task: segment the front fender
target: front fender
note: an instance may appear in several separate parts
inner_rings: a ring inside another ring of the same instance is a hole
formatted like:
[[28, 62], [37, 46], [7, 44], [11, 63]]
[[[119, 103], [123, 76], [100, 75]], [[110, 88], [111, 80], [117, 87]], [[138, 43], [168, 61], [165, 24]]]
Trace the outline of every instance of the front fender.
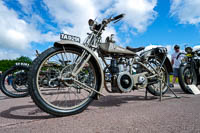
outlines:
[[173, 69], [170, 61], [168, 57], [166, 57], [166, 59], [164, 63], [167, 68], [168, 73], [172, 73], [173, 71]]
[[[156, 56], [161, 60], [163, 60], [167, 53], [167, 49], [163, 47], [157, 47], [159, 48], [155, 48], [153, 49], [151, 54]], [[168, 57], [167, 56], [164, 63], [167, 68], [168, 73], [172, 73], [173, 71], [173, 69], [170, 61]]]
[[80, 49], [84, 49], [85, 50], [92, 55], [92, 59], [93, 57], [96, 62], [96, 65], [99, 67], [94, 69], [98, 69], [100, 73], [101, 77], [100, 79], [101, 79], [100, 83], [100, 87], [98, 89], [99, 92], [102, 92], [104, 84], [104, 76], [103, 69], [100, 62], [98, 58], [94, 53], [93, 51], [83, 45], [79, 43], [66, 40], [62, 40], [54, 43], [54, 47], [64, 47], [62, 46], [67, 47], [75, 47]]

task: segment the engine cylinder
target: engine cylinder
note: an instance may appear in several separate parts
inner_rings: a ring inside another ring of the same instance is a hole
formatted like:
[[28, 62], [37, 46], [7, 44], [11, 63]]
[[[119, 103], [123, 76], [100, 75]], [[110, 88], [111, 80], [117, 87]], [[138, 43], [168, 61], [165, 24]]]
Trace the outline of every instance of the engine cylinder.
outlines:
[[119, 69], [117, 65], [117, 60], [116, 59], [112, 59], [111, 62], [111, 64], [110, 69], [112, 74], [114, 74], [119, 73]]

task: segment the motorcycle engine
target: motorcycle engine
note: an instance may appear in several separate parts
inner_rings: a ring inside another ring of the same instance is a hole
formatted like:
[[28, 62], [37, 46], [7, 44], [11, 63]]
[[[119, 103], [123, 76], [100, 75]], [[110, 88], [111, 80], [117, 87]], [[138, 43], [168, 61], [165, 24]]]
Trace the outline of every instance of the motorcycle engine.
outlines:
[[117, 85], [119, 88], [121, 92], [130, 92], [132, 90], [133, 86], [133, 79], [129, 73], [127, 72], [120, 72], [117, 78]]
[[111, 86], [112, 92], [119, 92], [123, 93], [130, 92], [132, 89], [134, 84], [133, 79], [131, 75], [128, 71], [128, 70], [124, 64], [125, 63], [121, 60], [118, 61], [114, 59], [112, 59], [111, 62], [110, 70], [112, 74], [111, 82]]

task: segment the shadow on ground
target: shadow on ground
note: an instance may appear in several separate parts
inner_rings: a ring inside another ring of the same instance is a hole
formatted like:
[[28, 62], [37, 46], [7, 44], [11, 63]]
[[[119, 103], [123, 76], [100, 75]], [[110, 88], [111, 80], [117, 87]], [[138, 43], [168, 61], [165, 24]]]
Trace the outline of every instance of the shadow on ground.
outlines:
[[[23, 120], [30, 119], [47, 119], [54, 118], [54, 116], [46, 114], [35, 105], [34, 104], [32, 105], [25, 105], [12, 107], [7, 110], [3, 111], [0, 113], [0, 117], [2, 117], [12, 119], [25, 119]], [[148, 95], [147, 99], [145, 99], [145, 96], [139, 95], [122, 95], [118, 94], [120, 95], [108, 95], [104, 97], [102, 97], [98, 100], [96, 100], [89, 106], [100, 107], [109, 107], [120, 106], [127, 103], [131, 101], [145, 101], [147, 102], [154, 101], [158, 100], [159, 103], [159, 97], [153, 96], [149, 94]], [[181, 91], [183, 90], [178, 89], [173, 89], [174, 92], [178, 94], [186, 94]], [[168, 98], [163, 98], [163, 100], [166, 100], [170, 98]], [[172, 94], [169, 92], [166, 95]], [[183, 97], [186, 98], [191, 98], [189, 97]], [[28, 102], [31, 103], [33, 102]]]
[[0, 100], [12, 99], [10, 97], [4, 96], [0, 96]]
[[142, 96], [136, 95], [138, 96], [132, 95], [119, 95], [115, 96], [111, 95], [108, 95], [97, 101], [95, 101], [90, 105], [95, 106], [110, 107], [116, 106], [120, 106], [122, 104], [128, 103], [130, 101], [147, 101], [151, 100], [158, 99], [158, 97], [152, 96], [148, 96], [146, 100], [144, 96]]
[[[42, 111], [34, 105], [24, 105], [22, 106], [18, 106], [12, 107], [7, 110], [1, 112], [0, 115], [2, 117], [12, 119], [32, 119], [30, 120], [35, 119], [46, 119], [53, 118], [53, 116], [51, 115], [45, 114], [47, 115], [42, 115], [39, 113], [43, 113], [43, 111]], [[15, 113], [17, 112], [22, 112], [20, 113]], [[40, 114], [41, 115], [36, 115], [39, 114]], [[29, 110], [32, 109], [31, 111]]]

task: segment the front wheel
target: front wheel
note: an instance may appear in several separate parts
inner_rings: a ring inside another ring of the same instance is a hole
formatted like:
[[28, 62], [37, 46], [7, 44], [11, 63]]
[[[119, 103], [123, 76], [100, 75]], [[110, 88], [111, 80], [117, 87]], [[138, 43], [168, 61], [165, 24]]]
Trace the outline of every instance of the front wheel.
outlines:
[[194, 69], [193, 70], [189, 64], [185, 65], [181, 65], [179, 71], [179, 77], [178, 75], [179, 81], [179, 85], [180, 83], [181, 88], [185, 93], [189, 94], [193, 94], [191, 90], [188, 85], [197, 85], [197, 76]]
[[[80, 58], [83, 50], [78, 48], [72, 47], [65, 47], [65, 49], [61, 48], [53, 47], [48, 49], [41, 54], [37, 58], [33, 63], [30, 70], [29, 79], [29, 86], [30, 94], [33, 100], [38, 107], [44, 111], [51, 114], [55, 116], [62, 116], [73, 115], [82, 112], [93, 100], [96, 95], [96, 92], [84, 88], [83, 86], [88, 86], [89, 87], [98, 90], [100, 81], [100, 76], [94, 58], [90, 58], [90, 59], [76, 77], [72, 77], [72, 71], [74, 67], [77, 62], [78, 58]], [[48, 74], [49, 70], [54, 69], [54, 77], [50, 77], [50, 80], [53, 85], [51, 87], [43, 84], [40, 80]], [[65, 78], [67, 80], [61, 80]], [[84, 84], [82, 86], [79, 84]]]
[[3, 93], [8, 96], [13, 98], [17, 98], [24, 97], [29, 95], [28, 90], [28, 75], [29, 67], [27, 66], [16, 66], [12, 67], [3, 73], [3, 74], [0, 79], [0, 87]]

